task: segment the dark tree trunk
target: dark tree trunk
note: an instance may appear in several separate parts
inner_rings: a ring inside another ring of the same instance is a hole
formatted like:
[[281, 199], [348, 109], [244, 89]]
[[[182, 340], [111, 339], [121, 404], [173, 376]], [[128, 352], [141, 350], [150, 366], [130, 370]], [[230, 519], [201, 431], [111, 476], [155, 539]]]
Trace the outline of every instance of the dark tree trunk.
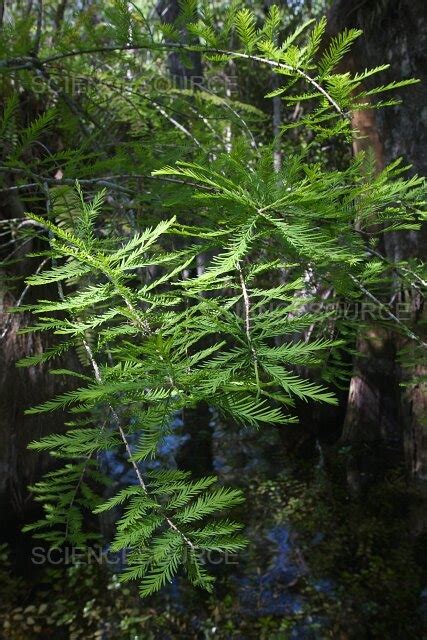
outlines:
[[[366, 138], [355, 142], [357, 148], [368, 144], [374, 149], [379, 169], [401, 155], [405, 164], [412, 164], [412, 173], [427, 174], [427, 110], [426, 103], [427, 47], [427, 17], [424, 0], [367, 0], [357, 3], [350, 0], [337, 0], [330, 11], [330, 29], [335, 33], [347, 27], [358, 27], [364, 31], [348, 63], [354, 72], [389, 62], [391, 68], [383, 73], [379, 81], [384, 84], [392, 80], [413, 77], [421, 79], [421, 83], [401, 90], [402, 105], [377, 111], [354, 115], [357, 127]], [[347, 415], [344, 423], [343, 440], [358, 445], [359, 452], [354, 458], [349, 470], [350, 484], [356, 489], [384, 466], [385, 450], [389, 448], [395, 453], [406, 451], [407, 465], [417, 478], [427, 478], [426, 435], [422, 417], [426, 407], [426, 386], [421, 383], [412, 384], [404, 392], [399, 384], [410, 379], [413, 374], [421, 375], [427, 373], [422, 364], [411, 371], [402, 371], [395, 356], [405, 342], [392, 331], [373, 327], [369, 334], [360, 336], [358, 347], [362, 357], [356, 363], [355, 374], [351, 382]], [[414, 258], [425, 259], [427, 250], [427, 234], [425, 229], [419, 232], [397, 232], [383, 235], [383, 253], [391, 260]], [[394, 293], [411, 308], [415, 332], [422, 334], [423, 301], [417, 289], [404, 289], [398, 281]]]
[[[69, 389], [71, 384], [62, 376], [51, 376], [47, 366], [35, 366], [27, 368], [17, 368], [16, 363], [24, 357], [42, 352], [51, 344], [51, 339], [41, 334], [19, 334], [19, 330], [33, 322], [28, 313], [10, 314], [7, 309], [16, 305], [25, 287], [23, 278], [34, 270], [35, 259], [30, 260], [25, 256], [36, 248], [31, 240], [13, 255], [15, 262], [7, 267], [1, 267], [1, 261], [6, 255], [0, 255], [0, 512], [2, 516], [2, 532], [6, 536], [32, 517], [32, 512], [38, 509], [29, 494], [28, 485], [37, 481], [44, 472], [52, 468], [53, 460], [47, 454], [43, 455], [27, 449], [28, 443], [47, 434], [64, 430], [64, 416], [58, 413], [28, 416], [24, 413], [26, 409]], [[24, 206], [15, 195], [6, 197], [2, 199], [0, 206], [0, 220], [24, 217]], [[25, 304], [31, 301], [32, 291], [27, 291], [27, 296], [21, 300]], [[39, 288], [36, 294], [47, 298], [51, 294]], [[79, 363], [69, 361], [66, 365], [74, 369]], [[9, 285], [14, 282], [13, 292]]]
[[[168, 64], [170, 73], [172, 78], [179, 88], [186, 89], [191, 89], [195, 88], [201, 84], [203, 75], [203, 70], [200, 52], [192, 52], [185, 54], [173, 51], [168, 54]], [[169, 24], [174, 24], [178, 18], [180, 13], [180, 3], [176, 0], [160, 0], [156, 7], [157, 12], [162, 21]], [[184, 28], [181, 28], [181, 42], [189, 42], [188, 32]]]

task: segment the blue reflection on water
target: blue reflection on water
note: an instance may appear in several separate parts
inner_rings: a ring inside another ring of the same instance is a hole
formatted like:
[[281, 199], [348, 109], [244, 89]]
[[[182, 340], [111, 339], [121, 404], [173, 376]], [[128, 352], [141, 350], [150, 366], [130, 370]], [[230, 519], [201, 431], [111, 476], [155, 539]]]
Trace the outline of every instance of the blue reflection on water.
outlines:
[[[183, 444], [188, 440], [189, 436], [182, 433], [183, 422], [179, 414], [177, 414], [170, 425], [171, 433], [164, 437], [157, 450], [155, 460], [147, 460], [139, 463], [138, 465], [142, 471], [159, 468], [176, 468], [176, 457]], [[102, 466], [105, 473], [120, 487], [139, 483], [134, 470], [127, 462], [121, 450], [102, 452]], [[135, 449], [139, 439], [143, 433], [143, 428], [141, 430], [129, 435], [128, 440], [131, 450]]]
[[301, 575], [301, 570], [294, 562], [292, 558], [292, 546], [290, 536], [290, 531], [285, 525], [280, 525], [266, 532], [265, 538], [273, 544], [273, 556], [268, 567], [265, 572], [259, 575], [255, 573], [244, 576], [238, 579], [239, 585], [239, 599], [242, 612], [250, 616], [256, 616], [296, 614], [301, 613], [303, 609], [303, 600], [300, 594], [292, 592], [292, 588]]
[[[286, 633], [289, 640], [315, 640], [318, 636], [315, 629], [321, 629], [324, 622], [320, 617], [314, 617], [305, 612], [306, 600], [302, 594], [300, 581], [303, 577], [318, 591], [333, 595], [333, 584], [329, 580], [312, 578], [306, 574], [306, 568], [296, 561], [295, 545], [291, 529], [286, 522], [272, 527], [258, 528], [256, 543], [263, 551], [264, 560], [260, 559], [260, 569], [254, 569], [242, 559], [240, 574], [229, 578], [234, 585], [235, 609], [237, 618], [248, 617], [256, 619], [265, 616], [299, 618]], [[267, 437], [261, 445], [258, 433], [256, 438], [248, 431], [241, 429], [233, 438], [213, 416], [210, 425], [213, 431], [213, 440], [217, 442], [213, 459], [213, 466], [219, 477], [225, 480], [229, 474], [233, 475], [239, 467], [240, 477], [250, 477], [274, 466], [276, 462], [272, 453], [277, 445], [271, 433], [271, 443]], [[156, 453], [156, 460], [145, 461], [139, 464], [142, 471], [155, 468], [177, 468], [176, 460], [182, 446], [191, 437], [184, 432], [181, 416], [177, 414], [171, 425], [171, 432], [165, 436]], [[134, 472], [121, 452], [109, 451], [102, 455], [103, 466], [118, 488], [138, 482]], [[164, 605], [176, 611], [184, 611], [186, 607], [186, 586], [179, 580], [174, 579], [163, 591]], [[134, 449], [143, 430], [129, 436], [129, 446]], [[192, 620], [195, 630], [203, 629], [203, 615]], [[319, 544], [323, 539], [323, 534], [319, 532], [313, 536], [312, 545]], [[233, 460], [236, 453], [241, 455], [240, 460]], [[170, 638], [166, 632], [164, 640]], [[233, 640], [240, 637], [233, 635]]]

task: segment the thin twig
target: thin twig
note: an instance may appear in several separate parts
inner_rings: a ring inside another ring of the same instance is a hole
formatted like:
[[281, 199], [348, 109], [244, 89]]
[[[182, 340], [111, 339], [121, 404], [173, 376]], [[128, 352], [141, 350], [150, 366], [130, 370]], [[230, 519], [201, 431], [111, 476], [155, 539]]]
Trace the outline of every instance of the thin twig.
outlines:
[[226, 55], [234, 58], [238, 58], [265, 64], [275, 69], [279, 70], [291, 71], [297, 74], [318, 90], [342, 117], [347, 117], [333, 97], [313, 78], [300, 68], [287, 64], [274, 61], [260, 56], [227, 50], [208, 47], [196, 47], [182, 43], [151, 43], [140, 44], [134, 43], [129, 45], [96, 47], [69, 51], [58, 54], [42, 59], [38, 59], [26, 57], [11, 59], [0, 62], [0, 68], [3, 67], [15, 70], [30, 68], [39, 65], [48, 65], [71, 57], [100, 53], [111, 53], [123, 51], [152, 50], [164, 50], [201, 51], [204, 53], [214, 55]]
[[390, 311], [386, 305], [379, 300], [367, 289], [350, 273], [350, 277], [352, 280], [361, 291], [374, 302], [383, 310], [384, 310], [388, 317], [398, 324], [404, 331], [407, 336], [425, 348], [427, 348], [427, 344], [423, 341], [414, 333], [394, 314]]
[[[190, 186], [212, 192], [216, 190], [212, 187], [198, 184], [190, 181], [164, 176], [158, 176], [139, 174], [115, 174], [115, 175], [86, 179], [78, 179], [79, 184], [84, 185], [91, 185], [95, 184], [128, 194], [134, 194], [132, 190], [111, 181], [121, 179], [128, 180], [137, 179], [168, 182], [185, 186]], [[10, 172], [25, 175], [30, 174], [33, 178], [37, 178], [41, 182], [45, 182], [49, 185], [66, 185], [75, 186], [76, 179], [58, 178], [48, 178], [37, 174], [31, 173], [24, 169], [4, 166], [0, 166], [0, 172]], [[0, 193], [38, 186], [40, 186], [40, 183], [35, 182], [0, 189]], [[6, 222], [13, 222], [20, 219], [10, 219]], [[0, 221], [1, 225], [6, 221]]]
[[250, 309], [250, 300], [246, 285], [240, 263], [241, 262], [237, 262], [237, 269], [239, 276], [242, 292], [244, 304], [244, 314], [245, 330], [249, 346], [253, 357], [255, 376], [257, 384], [258, 389], [260, 388], [260, 384], [258, 366], [258, 360], [256, 351], [253, 345], [251, 334]]
[[[20, 307], [27, 293], [30, 288], [30, 285], [26, 285], [22, 292], [17, 301], [12, 307], [16, 309]], [[4, 339], [10, 327], [12, 320], [12, 314], [9, 314], [2, 332], [0, 335], [0, 340]], [[42, 261], [37, 269], [36, 268], [35, 274], [38, 274], [44, 267], [47, 262], [48, 262], [49, 258], [47, 258]]]
[[[125, 433], [121, 425], [120, 419], [116, 411], [113, 406], [109, 403], [109, 409], [117, 426], [121, 438], [125, 446], [128, 457], [137, 477], [139, 483], [144, 492], [148, 495], [148, 490], [138, 466], [134, 459]], [[83, 344], [87, 353], [93, 369], [95, 378], [98, 383], [102, 383], [102, 378], [98, 364], [95, 359], [91, 348], [85, 339], [83, 339]], [[186, 544], [194, 551], [195, 547], [191, 541], [173, 522], [169, 517], [165, 516], [165, 520], [169, 527], [180, 535]]]

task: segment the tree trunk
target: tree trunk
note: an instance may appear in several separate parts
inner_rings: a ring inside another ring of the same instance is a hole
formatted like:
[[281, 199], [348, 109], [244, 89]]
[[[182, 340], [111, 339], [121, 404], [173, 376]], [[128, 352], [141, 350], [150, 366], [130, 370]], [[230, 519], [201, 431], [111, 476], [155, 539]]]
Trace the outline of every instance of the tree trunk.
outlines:
[[[175, 51], [171, 51], [168, 55], [168, 64], [170, 73], [172, 78], [179, 88], [186, 89], [191, 89], [195, 88], [201, 84], [203, 75], [203, 70], [200, 52], [192, 52], [184, 54]], [[180, 12], [180, 4], [178, 0], [160, 0], [156, 7], [157, 12], [162, 21], [169, 24], [174, 24], [179, 16]], [[188, 32], [183, 28], [181, 31], [181, 43], [188, 42]]]
[[[42, 352], [52, 343], [44, 334], [19, 334], [19, 330], [33, 322], [28, 313], [10, 314], [7, 309], [16, 305], [19, 299], [25, 304], [31, 301], [32, 291], [26, 290], [22, 279], [34, 270], [34, 260], [29, 260], [24, 256], [34, 250], [33, 241], [27, 241], [17, 252], [15, 244], [11, 245], [16, 261], [0, 270], [0, 511], [3, 515], [2, 530], [5, 535], [16, 530], [32, 517], [32, 512], [38, 509], [30, 497], [28, 486], [38, 480], [44, 472], [52, 468], [53, 460], [46, 454], [42, 455], [27, 449], [28, 443], [50, 433], [59, 432], [64, 429], [64, 417], [56, 413], [31, 416], [25, 416], [24, 410], [69, 389], [71, 384], [62, 376], [50, 376], [48, 366], [35, 366], [27, 368], [17, 368], [15, 363], [24, 357]], [[23, 217], [24, 209], [16, 194], [3, 199], [0, 209], [0, 220]], [[45, 290], [38, 288], [37, 294], [41, 297], [50, 297]], [[66, 365], [74, 369], [79, 363], [69, 361]], [[0, 256], [0, 266], [6, 255], [4, 250]], [[9, 285], [11, 280], [14, 284], [13, 293]], [[22, 293], [25, 288], [26, 296], [22, 299]], [[10, 255], [10, 245], [6, 248]]]
[[[379, 82], [384, 83], [414, 76], [422, 81], [418, 84], [401, 90], [402, 104], [381, 110], [354, 114], [356, 126], [366, 138], [355, 142], [357, 150], [366, 145], [373, 147], [379, 169], [401, 155], [405, 164], [412, 164], [411, 172], [425, 175], [427, 167], [427, 112], [425, 91], [427, 70], [427, 18], [423, 0], [363, 1], [357, 4], [350, 0], [336, 0], [330, 12], [330, 27], [333, 34], [345, 28], [355, 27], [363, 29], [364, 34], [354, 49], [352, 58], [347, 62], [354, 72], [385, 63], [390, 63], [390, 69], [382, 74]], [[354, 457], [349, 473], [350, 483], [356, 490], [384, 464], [384, 449], [391, 447], [394, 453], [405, 450], [407, 463], [413, 475], [419, 478], [427, 477], [426, 433], [423, 424], [426, 405], [426, 383], [415, 382], [402, 391], [399, 383], [408, 382], [414, 376], [426, 375], [426, 368], [421, 364], [410, 371], [402, 371], [396, 358], [397, 352], [406, 342], [391, 331], [373, 327], [369, 334], [359, 338], [358, 347], [362, 357], [357, 360], [354, 375], [350, 387], [348, 408], [343, 431], [343, 440], [359, 446], [359, 453]], [[383, 235], [383, 254], [392, 261], [411, 258], [426, 259], [427, 234], [425, 229], [419, 232], [396, 232]], [[397, 281], [394, 293], [411, 307], [415, 332], [422, 334], [423, 301], [419, 291], [413, 289], [404, 291]]]

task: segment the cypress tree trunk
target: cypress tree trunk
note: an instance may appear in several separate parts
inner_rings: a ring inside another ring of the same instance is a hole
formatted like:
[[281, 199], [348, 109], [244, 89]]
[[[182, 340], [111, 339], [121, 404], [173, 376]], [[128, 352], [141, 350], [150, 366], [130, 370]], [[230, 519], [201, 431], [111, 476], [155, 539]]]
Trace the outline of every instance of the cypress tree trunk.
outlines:
[[[427, 70], [427, 19], [424, 0], [366, 1], [354, 4], [351, 0], [336, 0], [330, 12], [331, 32], [336, 33], [346, 27], [362, 28], [364, 33], [347, 64], [355, 71], [386, 63], [390, 63], [390, 69], [383, 73], [382, 83], [416, 76], [421, 83], [401, 90], [404, 104], [374, 112], [354, 114], [356, 126], [366, 138], [356, 142], [357, 149], [367, 144], [374, 148], [378, 169], [402, 155], [405, 164], [412, 164], [411, 172], [426, 175], [427, 113], [425, 89]], [[392, 331], [373, 327], [369, 334], [360, 337], [358, 347], [362, 357], [357, 360], [354, 377], [351, 382], [347, 414], [344, 424], [343, 440], [359, 446], [360, 454], [354, 458], [349, 474], [350, 484], [356, 489], [380, 469], [385, 457], [385, 449], [391, 448], [398, 456], [405, 450], [407, 464], [414, 477], [427, 478], [427, 437], [423, 423], [426, 405], [426, 385], [419, 383], [412, 384], [404, 391], [399, 385], [417, 375], [426, 374], [426, 368], [421, 364], [409, 371], [402, 371], [396, 358], [397, 351], [406, 343]], [[414, 258], [425, 259], [427, 250], [427, 234], [425, 229], [420, 232], [395, 232], [383, 236], [381, 252], [391, 260]], [[396, 279], [394, 290], [389, 293], [407, 305], [416, 333], [422, 334], [420, 322], [424, 315], [422, 293], [416, 288], [405, 289]]]
[[[39, 479], [42, 474], [52, 466], [52, 458], [28, 450], [27, 445], [31, 441], [53, 432], [59, 432], [64, 429], [63, 419], [58, 413], [32, 416], [25, 416], [26, 409], [69, 389], [71, 384], [62, 376], [50, 376], [48, 366], [36, 366], [28, 368], [17, 368], [16, 363], [22, 358], [42, 352], [53, 342], [48, 337], [27, 333], [19, 335], [19, 330], [32, 323], [28, 314], [9, 314], [8, 309], [20, 303], [27, 304], [31, 299], [31, 291], [26, 290], [26, 296], [22, 297], [25, 287], [23, 278], [34, 270], [36, 261], [27, 259], [26, 255], [35, 249], [33, 241], [28, 241], [17, 251], [15, 244], [9, 246], [0, 253], [0, 510], [3, 515], [2, 529], [6, 536], [9, 530], [16, 532], [17, 524], [28, 521], [35, 506], [30, 497], [27, 487]], [[12, 190], [12, 195], [4, 195], [0, 212], [0, 220], [24, 217], [24, 207]], [[11, 247], [15, 252], [13, 257], [17, 261], [1, 269], [1, 260], [11, 253]], [[65, 366], [76, 367], [79, 363], [73, 362]], [[39, 291], [42, 296], [50, 293]], [[15, 284], [12, 291], [10, 284]], [[6, 178], [5, 185], [10, 184]]]

